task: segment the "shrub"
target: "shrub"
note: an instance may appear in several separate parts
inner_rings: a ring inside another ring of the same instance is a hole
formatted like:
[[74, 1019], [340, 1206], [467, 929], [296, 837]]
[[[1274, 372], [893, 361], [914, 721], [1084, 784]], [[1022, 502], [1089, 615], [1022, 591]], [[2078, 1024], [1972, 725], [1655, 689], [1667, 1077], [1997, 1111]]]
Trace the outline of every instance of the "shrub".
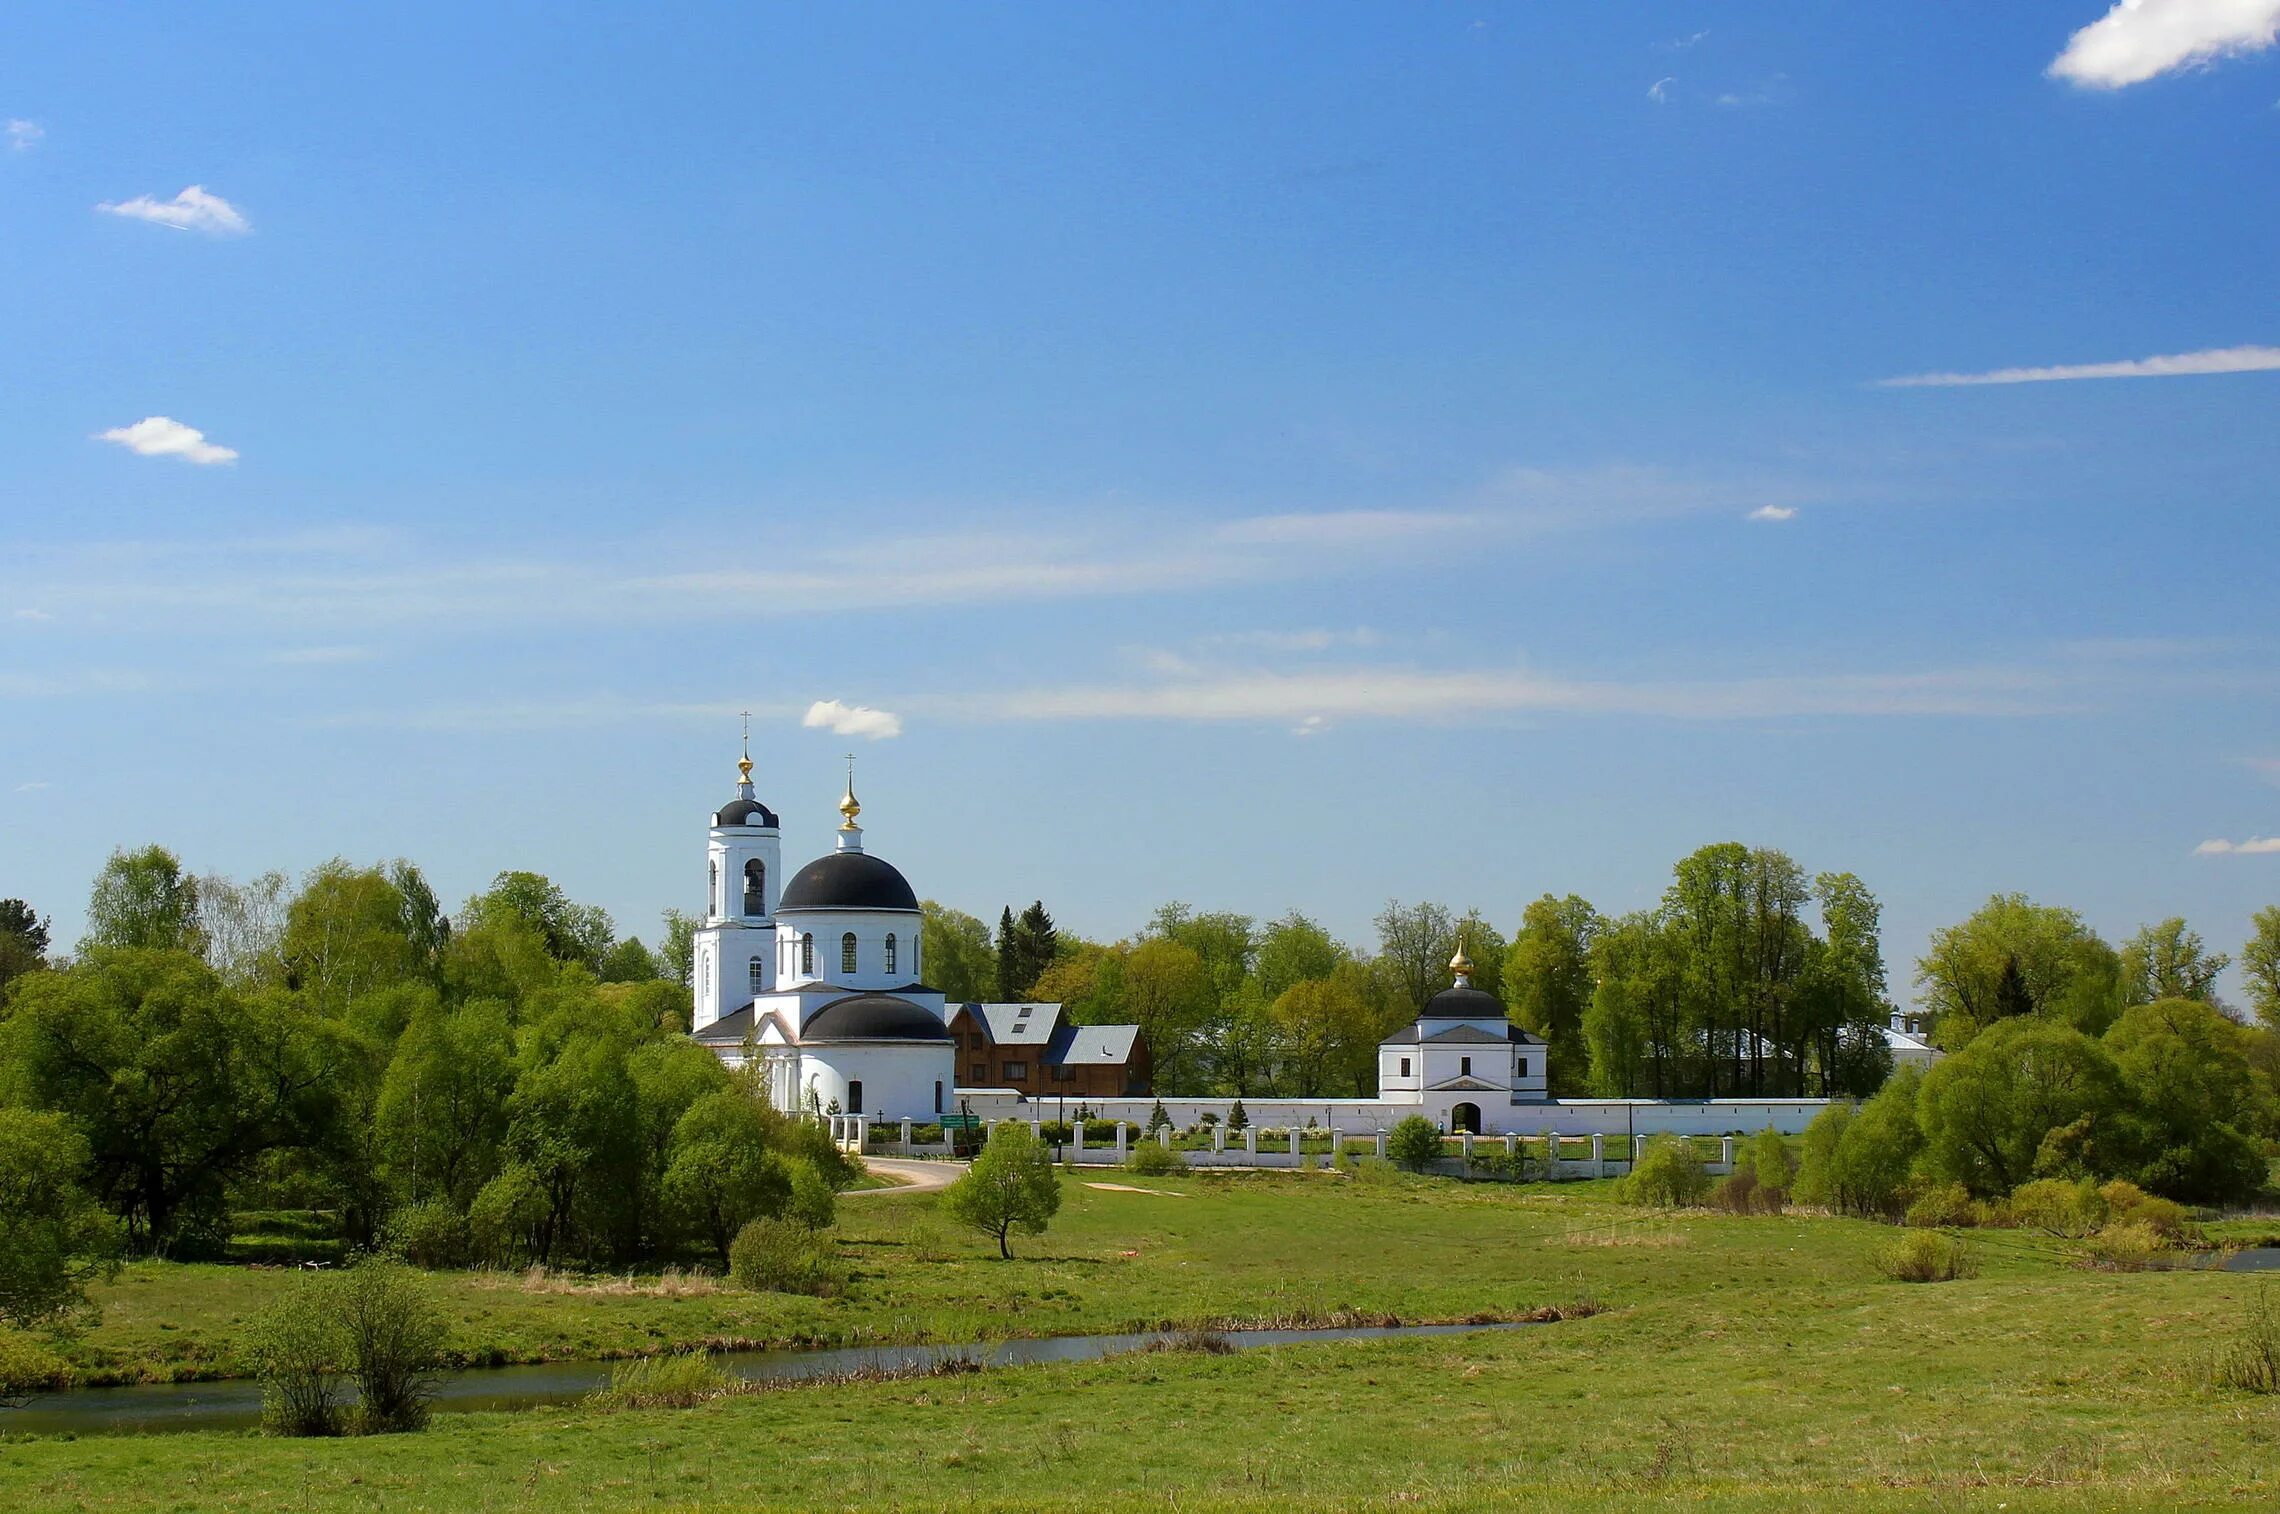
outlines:
[[1753, 1178], [1756, 1189], [1768, 1195], [1771, 1209], [1778, 1211], [1793, 1183], [1796, 1169], [1790, 1158], [1784, 1137], [1769, 1125], [1737, 1153], [1736, 1174], [1746, 1172]]
[[451, 1268], [464, 1266], [470, 1258], [471, 1233], [468, 1221], [446, 1200], [427, 1200], [400, 1207], [389, 1217], [386, 1234], [389, 1250], [406, 1261], [421, 1268]]
[[1840, 1143], [1854, 1116], [1853, 1106], [1841, 1102], [1828, 1104], [1809, 1124], [1803, 1138], [1801, 1161], [1791, 1189], [1792, 1200], [1799, 1203], [1834, 1208], [1840, 1207], [1836, 1184], [1836, 1158]]
[[1245, 1129], [1250, 1122], [1242, 1100], [1238, 1097], [1233, 1104], [1227, 1117], [1227, 1128], [1231, 1131], [1239, 1131]]
[[1443, 1155], [1442, 1138], [1436, 1126], [1421, 1115], [1411, 1115], [1396, 1123], [1389, 1133], [1387, 1143], [1388, 1158], [1397, 1165], [1412, 1172], [1420, 1172]]
[[2267, 1395], [2280, 1393], [2280, 1312], [2274, 1309], [2270, 1287], [2260, 1288], [2238, 1335], [2215, 1355], [2208, 1372], [2212, 1386]]
[[1969, 1227], [1978, 1224], [1981, 1216], [1980, 1207], [1963, 1185], [1954, 1181], [1928, 1186], [1907, 1206], [1904, 1218], [1905, 1225], [1918, 1228]]
[[733, 1391], [739, 1380], [716, 1364], [704, 1349], [625, 1361], [613, 1369], [610, 1384], [588, 1396], [587, 1406], [604, 1410], [619, 1410], [696, 1407]]
[[341, 1333], [346, 1364], [360, 1391], [356, 1422], [360, 1433], [382, 1433], [420, 1429], [427, 1419], [445, 1334], [444, 1319], [424, 1279], [398, 1262], [373, 1257], [360, 1263], [334, 1284], [331, 1304]]
[[1145, 1134], [1151, 1137], [1156, 1136], [1159, 1131], [1170, 1127], [1172, 1123], [1160, 1098], [1154, 1102], [1145, 1127]]
[[783, 1218], [765, 1217], [747, 1222], [730, 1247], [730, 1277], [740, 1286], [751, 1290], [833, 1297], [844, 1291], [846, 1279], [828, 1235]]
[[343, 1429], [340, 1369], [343, 1343], [331, 1296], [331, 1278], [303, 1278], [293, 1283], [256, 1317], [249, 1332], [248, 1356], [262, 1390], [262, 1427], [272, 1434], [288, 1436], [332, 1436]]
[[2155, 1264], [2169, 1249], [2164, 1237], [2143, 1220], [2131, 1220], [2107, 1225], [2089, 1238], [2085, 1247], [2087, 1258], [2093, 1266], [2112, 1271], [2133, 1272], [2142, 1271]]
[[505, 1264], [532, 1250], [532, 1238], [547, 1216], [550, 1205], [546, 1190], [535, 1172], [521, 1163], [509, 1164], [482, 1188], [469, 1209], [471, 1250], [478, 1259], [494, 1264]]
[[789, 1191], [784, 1203], [782, 1217], [810, 1231], [828, 1230], [835, 1222], [836, 1201], [832, 1189], [813, 1163], [802, 1157], [790, 1157], [783, 1162], [789, 1181]]
[[1712, 1187], [1708, 1196], [1709, 1205], [1724, 1212], [1739, 1215], [1779, 1213], [1782, 1208], [1780, 1191], [1762, 1188], [1751, 1171], [1744, 1168], [1721, 1180]]
[[1066, 1146], [1073, 1142], [1073, 1123], [1066, 1121], [1047, 1120], [1040, 1122], [1037, 1132], [1040, 1139], [1049, 1145]]
[[13, 1405], [35, 1393], [69, 1386], [73, 1373], [68, 1363], [41, 1341], [21, 1331], [0, 1327], [0, 1407]]
[[1976, 1276], [1976, 1264], [1964, 1242], [1933, 1231], [1914, 1231], [1881, 1248], [1876, 1254], [1875, 1265], [1884, 1276], [1895, 1281], [1917, 1283], [1950, 1281]]
[[2146, 1224], [2174, 1246], [2189, 1243], [2198, 1239], [2198, 1233], [2183, 1206], [2172, 1200], [2148, 1194], [2134, 1184], [2118, 1180], [2106, 1184], [2098, 1190], [2111, 1222], [2140, 1222]]
[[1690, 1143], [1682, 1138], [1659, 1136], [1652, 1138], [1631, 1172], [1617, 1185], [1617, 1196], [1627, 1203], [1677, 1207], [1701, 1203], [1707, 1192], [1708, 1178], [1699, 1159], [1693, 1153]]
[[2011, 1222], [2021, 1227], [2041, 1229], [2058, 1236], [2074, 1238], [2088, 1236], [2098, 1231], [2108, 1218], [2107, 1205], [2095, 1185], [2086, 1179], [2078, 1183], [2055, 1179], [2041, 1179], [2020, 1185], [2004, 1204]]
[[1155, 1177], [1167, 1176], [1184, 1170], [1184, 1163], [1177, 1153], [1150, 1139], [1130, 1148], [1124, 1164], [1125, 1170], [1136, 1175]]

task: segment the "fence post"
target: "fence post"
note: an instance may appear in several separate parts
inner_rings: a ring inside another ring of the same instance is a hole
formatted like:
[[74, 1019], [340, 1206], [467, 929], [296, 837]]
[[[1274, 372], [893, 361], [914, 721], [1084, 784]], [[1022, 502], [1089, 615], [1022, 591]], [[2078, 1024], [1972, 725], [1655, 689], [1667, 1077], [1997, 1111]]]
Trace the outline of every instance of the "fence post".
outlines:
[[1387, 1157], [1387, 1133], [1382, 1127], [1375, 1132], [1375, 1155], [1381, 1160]]
[[1114, 1150], [1118, 1165], [1122, 1164], [1127, 1154], [1128, 1133], [1125, 1122], [1120, 1119], [1116, 1122]]
[[1085, 1121], [1080, 1118], [1072, 1122], [1072, 1164], [1080, 1162], [1085, 1151]]
[[1606, 1177], [1605, 1163], [1604, 1134], [1594, 1133], [1591, 1137], [1591, 1159], [1593, 1166], [1593, 1174], [1596, 1179]]
[[1225, 1151], [1225, 1131], [1223, 1125], [1215, 1122], [1211, 1126], [1211, 1150], [1215, 1155]]
[[1304, 1164], [1304, 1157], [1302, 1145], [1302, 1129], [1294, 1123], [1289, 1130], [1289, 1139], [1291, 1159], [1291, 1165], [1294, 1171], [1302, 1168]]
[[1158, 1131], [1158, 1142], [1166, 1150], [1172, 1149], [1174, 1137], [1172, 1127], [1167, 1124]]
[[1252, 1159], [1249, 1165], [1256, 1165], [1258, 1128], [1256, 1124], [1247, 1124], [1244, 1131], [1244, 1148], [1246, 1156]]
[[911, 1154], [913, 1143], [914, 1121], [906, 1117], [900, 1123], [900, 1135], [901, 1155], [907, 1156]]
[[1730, 1136], [1722, 1137], [1721, 1154], [1721, 1161], [1729, 1175], [1734, 1171], [1734, 1138]]

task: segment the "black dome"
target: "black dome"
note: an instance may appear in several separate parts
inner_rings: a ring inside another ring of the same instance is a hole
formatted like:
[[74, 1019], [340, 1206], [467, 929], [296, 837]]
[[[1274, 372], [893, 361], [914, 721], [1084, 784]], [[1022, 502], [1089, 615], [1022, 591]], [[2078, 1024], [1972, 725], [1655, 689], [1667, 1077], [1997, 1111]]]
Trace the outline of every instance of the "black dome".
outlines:
[[802, 867], [786, 885], [778, 901], [779, 913], [821, 910], [887, 910], [916, 912], [919, 907], [914, 891], [897, 868], [863, 852], [842, 851], [819, 858]]
[[715, 826], [755, 826], [774, 828], [778, 825], [778, 817], [763, 805], [753, 800], [739, 798], [732, 801], [716, 813], [714, 822]]
[[1421, 1018], [1436, 1019], [1505, 1020], [1507, 1007], [1499, 998], [1484, 991], [1468, 987], [1453, 987], [1437, 994], [1429, 1001]]
[[801, 1042], [883, 1040], [946, 1042], [952, 1038], [943, 1022], [927, 1009], [908, 1000], [885, 994], [861, 994], [828, 1002], [810, 1018], [800, 1032]]

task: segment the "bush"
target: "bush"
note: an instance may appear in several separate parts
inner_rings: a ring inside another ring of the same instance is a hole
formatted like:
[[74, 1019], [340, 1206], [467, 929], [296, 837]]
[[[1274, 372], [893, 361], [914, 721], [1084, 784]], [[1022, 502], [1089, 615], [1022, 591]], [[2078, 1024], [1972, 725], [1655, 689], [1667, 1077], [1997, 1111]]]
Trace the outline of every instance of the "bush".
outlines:
[[470, 1260], [471, 1232], [467, 1219], [445, 1200], [427, 1200], [400, 1207], [389, 1218], [386, 1235], [390, 1252], [421, 1268], [453, 1268], [463, 1266]]
[[1065, 1146], [1073, 1143], [1074, 1126], [1070, 1121], [1049, 1120], [1040, 1122], [1037, 1132], [1040, 1139], [1050, 1145]]
[[1241, 1099], [1239, 1097], [1232, 1106], [1227, 1117], [1227, 1127], [1230, 1132], [1244, 1130], [1249, 1124], [1247, 1112]]
[[444, 1320], [425, 1280], [398, 1262], [373, 1257], [360, 1263], [332, 1285], [329, 1303], [341, 1333], [346, 1364], [358, 1387], [357, 1427], [362, 1434], [417, 1430], [426, 1424], [445, 1334]]
[[1737, 1152], [1736, 1175], [1747, 1172], [1754, 1181], [1755, 1188], [1769, 1197], [1771, 1209], [1778, 1212], [1794, 1181], [1796, 1169], [1790, 1158], [1784, 1137], [1769, 1125]]
[[0, 1408], [16, 1403], [36, 1393], [68, 1387], [73, 1375], [69, 1364], [41, 1341], [21, 1331], [0, 1327]]
[[945, 1190], [937, 1206], [946, 1217], [997, 1239], [1002, 1259], [1010, 1259], [1009, 1235], [1017, 1229], [1030, 1235], [1042, 1234], [1061, 1203], [1061, 1192], [1049, 1153], [1027, 1126], [1005, 1121], [994, 1130], [987, 1145], [962, 1177]]
[[707, 1351], [700, 1349], [632, 1360], [613, 1368], [610, 1385], [588, 1396], [586, 1405], [601, 1410], [622, 1410], [695, 1407], [718, 1398], [733, 1390], [740, 1380], [717, 1365]]
[[1725, 1178], [1711, 1188], [1707, 1199], [1711, 1207], [1734, 1215], [1775, 1214], [1782, 1212], [1781, 1191], [1762, 1188], [1751, 1171], [1744, 1168]]
[[2146, 1224], [2173, 1246], [2187, 1244], [2199, 1239], [2198, 1232], [2183, 1206], [2172, 1200], [2148, 1194], [2134, 1184], [2118, 1180], [2106, 1184], [2098, 1190], [2111, 1222], [2138, 1222]]
[[1179, 1155], [1156, 1141], [1148, 1140], [1129, 1148], [1124, 1165], [1125, 1170], [1136, 1175], [1155, 1177], [1167, 1176], [1183, 1171], [1185, 1165]]
[[2280, 1310], [2274, 1309], [2270, 1287], [2260, 1288], [2237, 1337], [2218, 1352], [2210, 1364], [2209, 1375], [2212, 1386], [2267, 1395], [2280, 1393]]
[[2112, 1271], [2133, 1272], [2142, 1271], [2155, 1264], [2170, 1248], [2159, 1232], [2143, 1221], [2132, 1220], [2107, 1225], [2089, 1238], [2085, 1250], [2088, 1259], [2093, 1266]]
[[494, 1264], [505, 1264], [532, 1250], [532, 1238], [548, 1214], [549, 1200], [543, 1184], [529, 1167], [518, 1163], [508, 1165], [482, 1188], [469, 1209], [470, 1249], [476, 1258]]
[[2086, 1179], [2078, 1183], [2055, 1179], [2042, 1179], [2020, 1185], [2003, 1205], [2010, 1222], [2021, 1227], [2041, 1229], [2054, 1235], [2076, 1238], [2093, 1235], [2108, 1219], [2108, 1207], [2096, 1186]]
[[752, 1290], [832, 1297], [844, 1291], [847, 1278], [827, 1235], [782, 1218], [758, 1218], [744, 1225], [730, 1247], [730, 1276], [739, 1286]]
[[255, 1318], [249, 1333], [248, 1356], [261, 1387], [263, 1428], [271, 1434], [287, 1436], [333, 1436], [343, 1429], [340, 1373], [342, 1341], [333, 1305], [331, 1278], [297, 1279]]
[[1623, 1202], [1678, 1207], [1702, 1203], [1709, 1185], [1703, 1166], [1686, 1139], [1668, 1136], [1653, 1137], [1631, 1172], [1617, 1185], [1617, 1195]]
[[1949, 1182], [1933, 1185], [1923, 1190], [1905, 1209], [1904, 1224], [1915, 1228], [1971, 1227], [1980, 1223], [1981, 1208], [1961, 1183]]
[[1939, 1282], [1966, 1279], [1976, 1275], [1976, 1264], [1967, 1246], [1962, 1242], [1934, 1231], [1911, 1232], [1878, 1251], [1874, 1260], [1878, 1270], [1890, 1280], [1913, 1283]]
[[1442, 1138], [1436, 1126], [1420, 1115], [1411, 1115], [1398, 1122], [1389, 1133], [1387, 1143], [1388, 1158], [1397, 1165], [1412, 1172], [1420, 1172], [1443, 1155]]
[[789, 1182], [789, 1191], [784, 1203], [782, 1217], [810, 1231], [827, 1231], [836, 1221], [836, 1200], [832, 1189], [813, 1163], [802, 1157], [790, 1157], [783, 1162]]

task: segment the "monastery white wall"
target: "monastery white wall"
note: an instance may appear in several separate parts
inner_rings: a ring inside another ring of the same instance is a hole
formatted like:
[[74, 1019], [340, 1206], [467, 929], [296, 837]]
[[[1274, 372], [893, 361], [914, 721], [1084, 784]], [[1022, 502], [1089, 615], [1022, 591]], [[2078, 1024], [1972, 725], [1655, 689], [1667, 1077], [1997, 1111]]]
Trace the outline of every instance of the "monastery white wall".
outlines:
[[[870, 1120], [886, 1121], [907, 1118], [929, 1123], [945, 1112], [955, 1112], [954, 1049], [947, 1043], [914, 1045], [908, 1042], [881, 1042], [874, 1045], [837, 1043], [803, 1052], [800, 1058], [800, 1107], [804, 1109], [811, 1087], [819, 1105], [851, 1113], [848, 1083], [862, 1082], [862, 1114]], [[935, 1101], [940, 1090], [940, 1109]]]
[[[1696, 1101], [1569, 1099], [1514, 1104], [1491, 1095], [1432, 1095], [1423, 1103], [1354, 1099], [1320, 1100], [1264, 1098], [1242, 1100], [1249, 1123], [1262, 1128], [1314, 1127], [1360, 1134], [1390, 1127], [1408, 1115], [1422, 1114], [1446, 1128], [1453, 1105], [1469, 1101], [1479, 1106], [1483, 1134], [1532, 1136], [1547, 1132], [1571, 1136], [1645, 1134], [1723, 1135], [1735, 1132], [1754, 1133], [1770, 1126], [1785, 1134], [1799, 1134], [1830, 1101], [1818, 1099], [1727, 1099]], [[1127, 1120], [1144, 1127], [1157, 1100], [1151, 1097], [1125, 1098], [1026, 1097], [1016, 1089], [958, 1089], [952, 1111], [960, 1101], [982, 1120], [1072, 1118], [1081, 1106], [1099, 1121]], [[1180, 1128], [1196, 1125], [1206, 1111], [1224, 1123], [1235, 1100], [1228, 1098], [1166, 1098], [1161, 1101], [1168, 1117]]]

